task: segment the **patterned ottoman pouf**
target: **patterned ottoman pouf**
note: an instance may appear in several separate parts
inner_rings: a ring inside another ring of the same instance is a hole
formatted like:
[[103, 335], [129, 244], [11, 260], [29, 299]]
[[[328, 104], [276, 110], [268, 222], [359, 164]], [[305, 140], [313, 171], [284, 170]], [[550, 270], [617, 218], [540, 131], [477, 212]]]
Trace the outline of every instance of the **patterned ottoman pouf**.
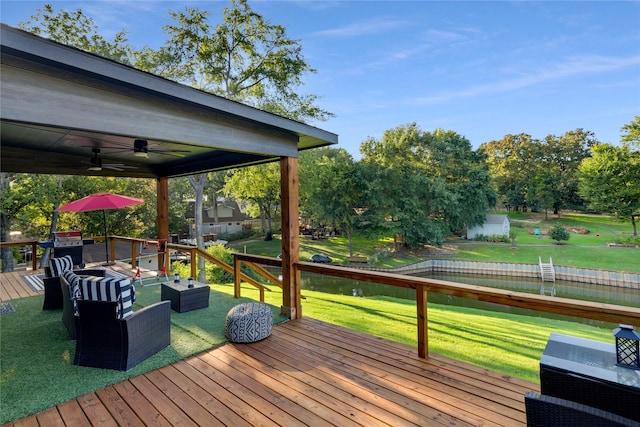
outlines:
[[261, 303], [244, 303], [234, 307], [228, 312], [225, 322], [225, 335], [231, 342], [238, 343], [250, 343], [259, 341], [266, 338], [271, 334], [272, 330], [273, 317], [271, 308], [269, 305]]

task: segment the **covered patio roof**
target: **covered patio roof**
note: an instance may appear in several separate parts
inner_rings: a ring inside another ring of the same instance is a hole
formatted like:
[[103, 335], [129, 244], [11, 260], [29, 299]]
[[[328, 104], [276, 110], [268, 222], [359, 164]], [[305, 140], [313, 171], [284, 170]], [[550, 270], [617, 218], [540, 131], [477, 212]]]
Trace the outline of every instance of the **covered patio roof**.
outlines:
[[298, 157], [298, 151], [338, 143], [338, 135], [317, 128], [272, 114], [156, 76], [110, 60], [1, 24], [0, 31], [1, 52], [0, 155], [0, 172], [157, 178], [173, 177], [273, 161], [283, 157]]

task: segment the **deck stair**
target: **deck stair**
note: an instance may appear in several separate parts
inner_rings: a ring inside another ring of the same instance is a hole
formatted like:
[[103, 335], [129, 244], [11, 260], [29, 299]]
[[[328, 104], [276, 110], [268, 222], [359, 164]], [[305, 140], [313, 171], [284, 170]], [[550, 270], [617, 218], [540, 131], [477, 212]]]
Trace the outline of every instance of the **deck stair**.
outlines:
[[550, 282], [554, 283], [551, 287], [550, 292], [551, 296], [555, 296], [556, 292], [555, 285], [555, 270], [553, 264], [551, 256], [548, 263], [543, 263], [540, 256], [539, 259], [539, 264], [542, 281], [541, 291], [539, 292], [543, 295], [547, 293], [545, 287], [544, 282]]

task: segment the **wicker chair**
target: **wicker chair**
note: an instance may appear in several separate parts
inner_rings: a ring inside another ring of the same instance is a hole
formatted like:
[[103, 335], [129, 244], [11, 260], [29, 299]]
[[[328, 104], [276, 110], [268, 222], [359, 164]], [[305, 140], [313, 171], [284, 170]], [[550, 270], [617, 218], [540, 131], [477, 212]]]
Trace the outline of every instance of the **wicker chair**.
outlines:
[[74, 364], [78, 365], [126, 371], [163, 349], [170, 345], [170, 301], [160, 302], [137, 311], [122, 319], [117, 319], [118, 302], [77, 300], [77, 306], [79, 315], [75, 317], [76, 323], [76, 348]]
[[[64, 309], [64, 299], [62, 290], [60, 277], [59, 275], [53, 276], [53, 274], [50, 267], [45, 267], [45, 278], [43, 278], [44, 290], [44, 297], [43, 310], [51, 310]], [[102, 269], [78, 269], [73, 271], [78, 275], [104, 277], [107, 270]]]
[[526, 392], [525, 397], [526, 415], [528, 427], [582, 427], [586, 426], [593, 427], [640, 427], [640, 423], [633, 420], [592, 407], [574, 402], [558, 398], [531, 392]]
[[[63, 276], [52, 278], [57, 280], [62, 306], [62, 322], [66, 329], [70, 339], [75, 340], [76, 336], [75, 327], [75, 312], [68, 283]], [[74, 273], [82, 276], [105, 277], [105, 270], [98, 269], [94, 270], [86, 269], [88, 270], [74, 270]], [[46, 292], [45, 294], [45, 302], [46, 300]]]

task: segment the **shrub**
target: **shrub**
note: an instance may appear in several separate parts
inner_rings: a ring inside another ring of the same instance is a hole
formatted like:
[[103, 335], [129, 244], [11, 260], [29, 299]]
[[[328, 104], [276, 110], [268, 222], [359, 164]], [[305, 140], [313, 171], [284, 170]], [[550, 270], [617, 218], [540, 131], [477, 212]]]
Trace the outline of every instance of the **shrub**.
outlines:
[[550, 231], [549, 233], [551, 238], [557, 242], [559, 243], [562, 241], [568, 241], [570, 237], [570, 235], [568, 231], [562, 226], [558, 224], [556, 224]]
[[615, 243], [619, 244], [636, 246], [640, 246], [640, 236], [619, 236], [615, 239]]
[[489, 242], [496, 243], [508, 243], [511, 241], [510, 240], [509, 236], [505, 235], [487, 235], [479, 234], [472, 240], [479, 241]]
[[[205, 265], [206, 277], [207, 283], [228, 283], [233, 281], [233, 275], [213, 263], [207, 262]], [[206, 252], [229, 265], [233, 265], [233, 254], [236, 250], [229, 249], [221, 245], [212, 245], [206, 249]]]

